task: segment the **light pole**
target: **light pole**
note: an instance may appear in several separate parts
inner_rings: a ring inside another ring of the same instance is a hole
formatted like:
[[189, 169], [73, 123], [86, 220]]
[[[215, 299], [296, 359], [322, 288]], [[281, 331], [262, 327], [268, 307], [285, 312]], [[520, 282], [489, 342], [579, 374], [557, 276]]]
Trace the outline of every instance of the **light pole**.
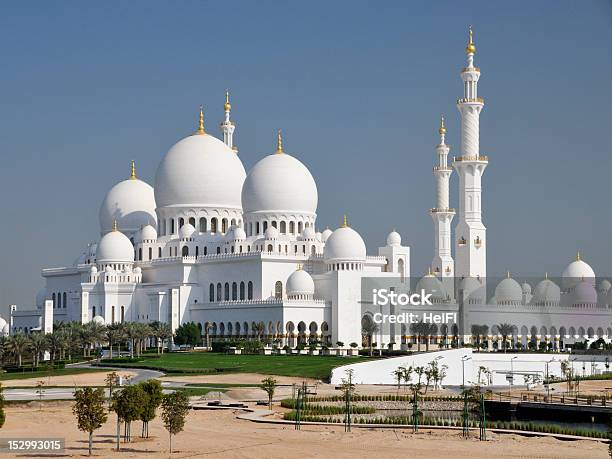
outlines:
[[514, 373], [513, 366], [513, 361], [519, 357], [517, 356], [515, 356], [511, 358], [511, 369], [510, 388], [510, 396], [513, 388]]
[[472, 357], [467, 357], [467, 355], [465, 355], [461, 357], [462, 363], [462, 389], [466, 388], [465, 387], [465, 362], [472, 359], [470, 358]]
[[549, 368], [549, 364], [557, 360], [553, 357], [551, 360], [546, 362], [546, 372], [545, 381], [547, 393], [547, 399], [550, 404], [550, 381]]

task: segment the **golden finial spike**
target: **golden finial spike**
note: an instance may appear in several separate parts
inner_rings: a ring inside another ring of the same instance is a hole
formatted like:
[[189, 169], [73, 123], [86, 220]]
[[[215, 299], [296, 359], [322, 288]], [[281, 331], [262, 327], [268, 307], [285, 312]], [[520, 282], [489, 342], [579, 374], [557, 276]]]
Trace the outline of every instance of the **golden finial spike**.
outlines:
[[113, 222], [112, 231], [118, 231], [117, 221], [116, 218]]
[[231, 105], [229, 99], [229, 90], [226, 90], [225, 95], [225, 100], [224, 109], [227, 113], [228, 112], [231, 110]]
[[430, 265], [428, 268], [428, 271], [427, 273], [430, 277], [432, 274], [432, 270]]
[[282, 134], [280, 129], [278, 129], [277, 134], [277, 150], [276, 152], [280, 154], [280, 153], [284, 153], [283, 147]]
[[441, 120], [440, 124], [439, 133], [440, 135], [444, 135], [446, 132], [446, 130], [444, 122], [444, 116], [441, 116]]
[[581, 256], [579, 251], [578, 250], [576, 257], [576, 261], [581, 261]]
[[472, 27], [470, 24], [469, 29], [469, 42], [466, 48], [466, 53], [469, 54], [475, 54], [476, 50], [476, 46], [473, 42], [473, 34]]
[[510, 271], [507, 271], [507, 278], [511, 278], [511, 274]]
[[343, 222], [342, 227], [344, 228], [348, 227], [348, 225], [346, 213], [343, 218]]
[[545, 272], [545, 279], [548, 279], [548, 272]]
[[199, 128], [198, 126], [197, 134], [201, 134], [199, 135], [205, 134], [204, 123], [204, 119], [203, 106], [200, 106], [199, 121]]
[[135, 180], [137, 177], [136, 178], [135, 162], [133, 159], [131, 162], [131, 168], [130, 179]]

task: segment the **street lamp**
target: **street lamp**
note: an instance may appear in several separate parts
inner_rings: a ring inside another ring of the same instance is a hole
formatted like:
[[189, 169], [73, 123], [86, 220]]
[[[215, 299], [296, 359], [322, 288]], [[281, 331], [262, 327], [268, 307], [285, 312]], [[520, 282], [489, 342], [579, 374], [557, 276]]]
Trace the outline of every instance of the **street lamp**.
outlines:
[[515, 356], [511, 358], [511, 370], [510, 387], [511, 387], [510, 392], [511, 393], [513, 386], [514, 374], [513, 365], [513, 361], [519, 357], [517, 356]]
[[549, 368], [549, 364], [557, 360], [553, 357], [551, 360], [546, 362], [546, 377], [545, 381], [547, 393], [547, 399], [550, 403], [550, 381]]
[[467, 357], [469, 356], [465, 355], [461, 357], [462, 363], [462, 389], [466, 388], [465, 387], [465, 362], [472, 359], [472, 357]]

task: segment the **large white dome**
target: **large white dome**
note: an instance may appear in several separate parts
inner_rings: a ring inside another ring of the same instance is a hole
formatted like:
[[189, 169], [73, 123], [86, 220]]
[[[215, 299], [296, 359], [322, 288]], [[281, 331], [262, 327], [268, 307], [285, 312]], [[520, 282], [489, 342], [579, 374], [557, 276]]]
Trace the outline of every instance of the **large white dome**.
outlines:
[[564, 289], [570, 289], [574, 287], [583, 280], [588, 282], [594, 286], [595, 284], [595, 274], [590, 265], [580, 259], [580, 254], [578, 254], [575, 260], [566, 267], [562, 274], [562, 284]]
[[416, 285], [415, 292], [419, 294], [421, 290], [425, 290], [425, 292], [432, 295], [432, 299], [442, 301], [446, 299], [448, 295], [442, 283], [436, 276], [431, 273], [428, 273], [419, 280]]
[[503, 305], [506, 304], [520, 304], [522, 300], [523, 291], [521, 285], [515, 280], [508, 276], [508, 277], [504, 279], [496, 286], [495, 293], [495, 297], [497, 304]]
[[549, 279], [547, 278], [538, 283], [535, 288], [534, 293], [532, 300], [532, 304], [540, 305], [559, 304], [561, 295], [559, 286]]
[[104, 235], [98, 244], [97, 253], [97, 263], [128, 263], [134, 261], [134, 249], [130, 240], [121, 231], [114, 230]]
[[315, 289], [314, 282], [310, 274], [303, 270], [299, 269], [291, 274], [288, 279], [286, 285], [286, 291], [289, 296], [300, 295], [314, 295]]
[[318, 195], [316, 184], [311, 174], [304, 164], [291, 155], [284, 153], [275, 153], [260, 160], [249, 172], [242, 188], [242, 206], [244, 212], [288, 212], [314, 215], [317, 209]]
[[99, 210], [100, 233], [104, 234], [112, 230], [113, 223], [115, 220], [123, 232], [132, 233], [137, 231], [143, 226], [148, 225], [157, 226], [156, 205], [154, 191], [150, 185], [134, 176], [131, 178], [118, 183], [111, 188], [104, 199]]
[[220, 140], [207, 134], [194, 134], [179, 141], [171, 148], [161, 162], [157, 170], [155, 181], [155, 199], [158, 207], [174, 206], [178, 207], [187, 206], [241, 209], [241, 191], [246, 174], [243, 166], [237, 154]]
[[366, 257], [366, 247], [364, 242], [359, 233], [346, 225], [335, 230], [329, 237], [324, 248], [324, 258], [326, 262], [345, 261], [364, 261]]

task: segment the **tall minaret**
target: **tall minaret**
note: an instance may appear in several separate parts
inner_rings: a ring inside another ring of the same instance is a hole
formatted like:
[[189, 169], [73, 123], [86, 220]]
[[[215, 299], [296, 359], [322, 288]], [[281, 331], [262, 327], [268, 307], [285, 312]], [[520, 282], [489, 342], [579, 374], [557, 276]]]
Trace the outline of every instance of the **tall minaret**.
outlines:
[[433, 173], [436, 180], [437, 202], [435, 208], [430, 209], [430, 213], [433, 220], [435, 233], [434, 248], [434, 255], [431, 268], [432, 267], [434, 274], [442, 278], [443, 282], [448, 285], [447, 290], [449, 293], [454, 291], [454, 261], [452, 257], [451, 234], [451, 223], [455, 214], [455, 210], [449, 207], [449, 181], [452, 173], [452, 169], [448, 164], [448, 159], [449, 147], [445, 142], [446, 129], [444, 123], [444, 119], [442, 116], [439, 130], [440, 142], [436, 147], [438, 159], [438, 163], [433, 169]]
[[488, 163], [488, 157], [480, 155], [479, 146], [479, 116], [484, 104], [484, 100], [478, 96], [477, 87], [481, 69], [474, 67], [474, 56], [476, 48], [473, 42], [472, 31], [470, 26], [469, 35], [469, 40], [466, 50], [468, 62], [466, 67], [461, 72], [461, 76], [464, 86], [464, 97], [457, 100], [457, 107], [461, 114], [461, 156], [455, 157], [453, 161], [453, 166], [457, 171], [459, 178], [459, 220], [455, 231], [456, 243], [456, 277], [465, 277], [469, 276], [486, 278], [486, 229], [482, 222], [482, 195], [481, 180]]
[[220, 123], [220, 127], [223, 134], [223, 142], [229, 147], [237, 151], [233, 144], [233, 135], [235, 128], [234, 123], [230, 120], [230, 116], [231, 106], [229, 99], [229, 91], [226, 91], [225, 98], [224, 111], [225, 115], [224, 120]]

